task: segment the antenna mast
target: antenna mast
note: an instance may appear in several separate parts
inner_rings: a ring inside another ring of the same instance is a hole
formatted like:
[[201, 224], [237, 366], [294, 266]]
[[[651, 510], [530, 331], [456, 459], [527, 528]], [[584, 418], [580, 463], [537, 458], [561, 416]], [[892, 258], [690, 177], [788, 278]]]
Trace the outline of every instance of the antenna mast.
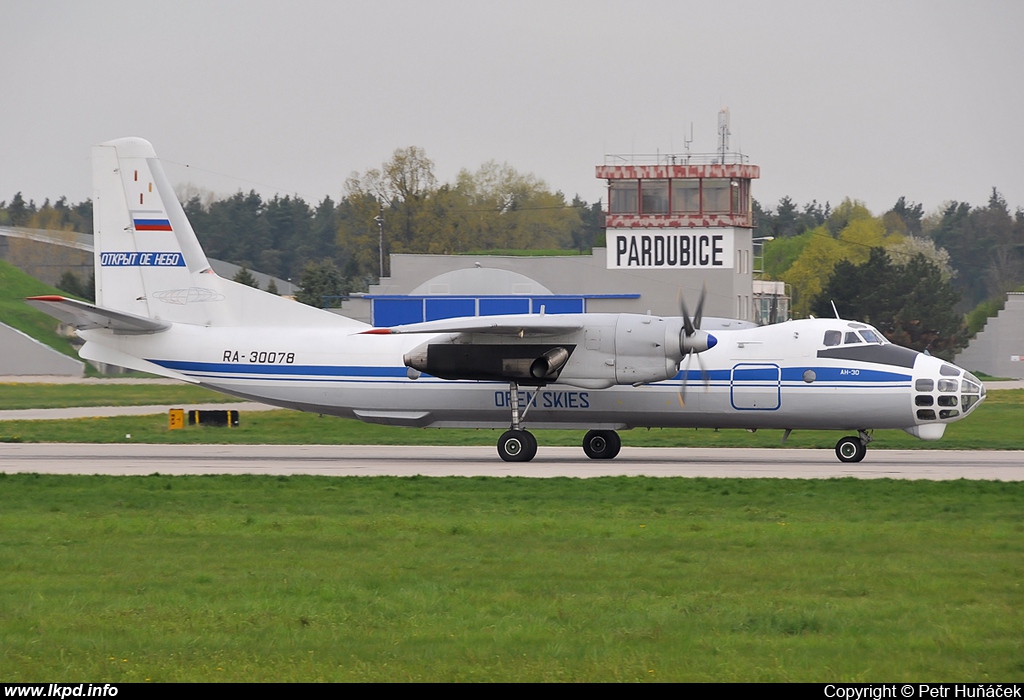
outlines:
[[729, 150], [730, 122], [730, 117], [728, 107], [723, 107], [718, 114], [718, 123], [719, 145], [720, 162], [725, 165], [726, 154]]

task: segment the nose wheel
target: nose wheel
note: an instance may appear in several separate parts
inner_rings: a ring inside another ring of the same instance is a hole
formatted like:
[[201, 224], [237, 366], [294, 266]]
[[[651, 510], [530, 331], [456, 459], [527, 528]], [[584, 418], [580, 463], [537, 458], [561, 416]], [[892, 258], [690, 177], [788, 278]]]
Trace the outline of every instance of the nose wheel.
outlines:
[[860, 431], [860, 436], [850, 436], [844, 437], [837, 442], [835, 449], [836, 456], [841, 462], [848, 463], [853, 463], [862, 461], [866, 455], [867, 445], [871, 440], [871, 436], [865, 431]]

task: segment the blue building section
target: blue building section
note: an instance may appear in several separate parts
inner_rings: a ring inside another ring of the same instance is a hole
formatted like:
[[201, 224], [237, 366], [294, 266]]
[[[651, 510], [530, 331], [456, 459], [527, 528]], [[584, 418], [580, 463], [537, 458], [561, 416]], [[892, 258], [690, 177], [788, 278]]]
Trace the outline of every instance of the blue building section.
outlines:
[[372, 305], [372, 324], [377, 327], [386, 327], [457, 317], [539, 313], [543, 310], [549, 314], [585, 313], [588, 299], [638, 299], [640, 294], [594, 294], [590, 295], [550, 295], [528, 296], [524, 295], [506, 296], [491, 295], [469, 296], [443, 296], [439, 295], [423, 296], [375, 295], [367, 296]]

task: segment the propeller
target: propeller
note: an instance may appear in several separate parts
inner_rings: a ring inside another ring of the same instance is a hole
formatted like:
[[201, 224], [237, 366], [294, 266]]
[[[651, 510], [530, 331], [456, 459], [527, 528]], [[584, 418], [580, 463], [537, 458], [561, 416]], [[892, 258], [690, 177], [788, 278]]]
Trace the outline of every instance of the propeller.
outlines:
[[680, 364], [683, 375], [683, 380], [680, 390], [680, 405], [685, 405], [685, 395], [689, 368], [692, 356], [696, 355], [706, 389], [709, 385], [709, 376], [700, 357], [701, 353], [717, 345], [717, 339], [705, 331], [700, 330], [704, 304], [708, 289], [704, 283], [694, 315], [692, 319], [681, 293], [679, 298], [683, 321], [683, 327], [680, 332], [679, 347], [684, 359]]

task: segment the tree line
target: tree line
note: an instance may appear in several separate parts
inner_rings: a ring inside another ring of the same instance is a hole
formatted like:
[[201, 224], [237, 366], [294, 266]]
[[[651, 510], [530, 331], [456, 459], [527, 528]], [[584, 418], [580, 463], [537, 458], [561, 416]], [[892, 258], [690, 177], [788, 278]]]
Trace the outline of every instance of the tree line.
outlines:
[[923, 207], [901, 197], [891, 209], [880, 216], [873, 216], [862, 203], [848, 199], [834, 209], [812, 203], [801, 208], [785, 197], [776, 210], [761, 210], [757, 234], [775, 238], [764, 245], [764, 275], [791, 284], [794, 315], [832, 315], [832, 302], [842, 316], [872, 322], [896, 342], [949, 355], [962, 346], [1001, 308], [1007, 292], [1024, 286], [1024, 210], [1018, 208], [1012, 216], [1005, 200], [994, 187], [986, 207], [973, 207], [963, 202], [948, 202], [935, 212], [926, 216]]
[[93, 210], [91, 198], [76, 204], [69, 204], [66, 197], [62, 196], [53, 203], [47, 198], [42, 205], [37, 206], [34, 200], [25, 201], [21, 192], [17, 192], [9, 202], [0, 200], [0, 226], [22, 227], [55, 231], [72, 231], [89, 234], [93, 232]]

